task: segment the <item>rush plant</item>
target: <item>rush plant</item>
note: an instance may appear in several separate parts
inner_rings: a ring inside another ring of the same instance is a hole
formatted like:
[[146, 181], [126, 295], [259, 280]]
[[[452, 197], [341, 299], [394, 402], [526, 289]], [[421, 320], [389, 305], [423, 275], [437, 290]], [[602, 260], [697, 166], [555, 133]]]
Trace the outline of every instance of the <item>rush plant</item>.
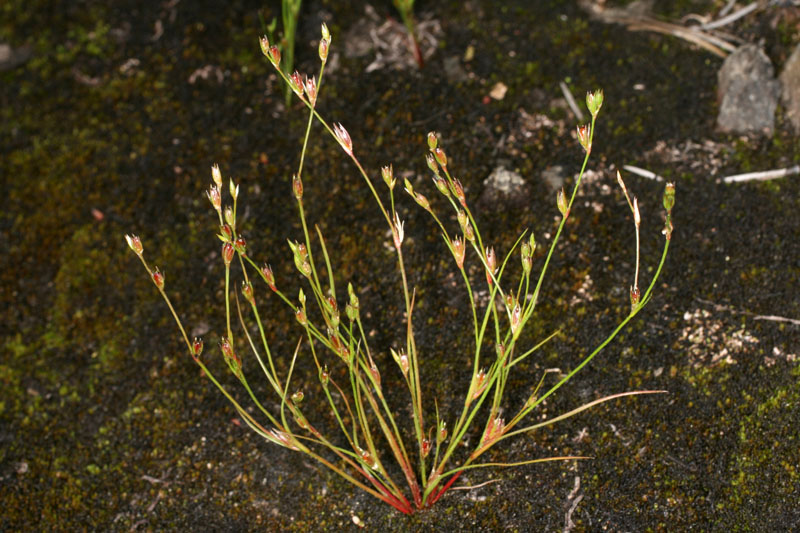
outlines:
[[[405, 514], [435, 504], [466, 469], [509, 466], [581, 458], [572, 456], [532, 458], [514, 463], [480, 462], [486, 452], [504, 440], [563, 420], [611, 399], [660, 391], [623, 392], [597, 399], [558, 416], [530, 421], [530, 415], [583, 368], [647, 305], [666, 258], [672, 234], [671, 212], [674, 202], [674, 186], [668, 183], [662, 199], [666, 214], [663, 252], [652, 279], [643, 291], [639, 285], [639, 204], [617, 176], [632, 213], [636, 237], [636, 269], [630, 289], [630, 309], [614, 330], [573, 368], [546, 386], [548, 372], [531, 384], [531, 392], [521, 405], [512, 405], [507, 396], [510, 374], [558, 332], [531, 346], [522, 335], [531, 322], [551, 259], [568, 220], [591, 153], [596, 120], [603, 104], [602, 91], [588, 92], [586, 102], [592, 121], [576, 130], [584, 161], [571, 191], [559, 190], [554, 206], [562, 215], [547, 250], [537, 254], [539, 246], [532, 233], [520, 235], [503, 255], [483, 240], [474, 211], [435, 133], [428, 133], [426, 161], [432, 176], [434, 194], [442, 195], [446, 209], [438, 209], [406, 179], [402, 188], [435, 221], [470, 304], [472, 342], [454, 338], [453, 344], [471, 351], [471, 379], [453, 386], [461, 413], [448, 420], [439, 414], [438, 401], [423, 397], [420, 359], [430, 356], [416, 341], [415, 291], [409, 284], [408, 266], [403, 251], [404, 223], [396, 209], [397, 180], [390, 165], [381, 169], [381, 180], [370, 180], [343, 125], [328, 123], [315, 109], [331, 41], [329, 30], [323, 24], [319, 50], [321, 65], [317, 78], [281, 72], [279, 49], [261, 37], [261, 50], [285, 82], [307, 107], [309, 115], [298, 166], [290, 182], [303, 232], [302, 242], [289, 241], [288, 248], [303, 285], [296, 297], [283, 291], [268, 264], [257, 262], [237, 223], [239, 188], [231, 179], [226, 196], [221, 170], [215, 164], [211, 171], [213, 182], [207, 192], [218, 225], [224, 281], [225, 329], [218, 342], [222, 358], [257, 409], [251, 414], [212, 372], [200, 338], [191, 340], [166, 291], [164, 274], [146, 262], [140, 238], [126, 235], [129, 246], [139, 258], [174, 317], [191, 357], [253, 431], [272, 443], [306, 454], [358, 487]], [[315, 121], [335, 140], [363, 178], [391, 234], [403, 311], [402, 340], [392, 347], [374, 347], [365, 331], [358, 288], [348, 282], [345, 296], [333, 270], [330, 253], [319, 227], [310, 232], [304, 204], [303, 167], [311, 130]], [[268, 340], [265, 315], [258, 306], [271, 293], [294, 313], [300, 337], [291, 356], [276, 353]], [[302, 390], [293, 390], [292, 380], [301, 352], [307, 369], [313, 364], [321, 386], [317, 398], [306, 398]], [[408, 397], [405, 405], [392, 405], [383, 388], [388, 381], [402, 383]], [[248, 381], [261, 372], [274, 399], [271, 410]], [[399, 415], [409, 404], [413, 420], [401, 420]], [[378, 363], [388, 361], [390, 354], [397, 368], [379, 368]], [[481, 302], [475, 296], [479, 289], [489, 295]], [[249, 351], [247, 373], [242, 355]], [[522, 266], [509, 268], [514, 257]], [[283, 376], [276, 369], [289, 367]], [[305, 409], [312, 400], [316, 409]], [[328, 409], [330, 415], [316, 422]], [[471, 442], [468, 453], [461, 447]]]

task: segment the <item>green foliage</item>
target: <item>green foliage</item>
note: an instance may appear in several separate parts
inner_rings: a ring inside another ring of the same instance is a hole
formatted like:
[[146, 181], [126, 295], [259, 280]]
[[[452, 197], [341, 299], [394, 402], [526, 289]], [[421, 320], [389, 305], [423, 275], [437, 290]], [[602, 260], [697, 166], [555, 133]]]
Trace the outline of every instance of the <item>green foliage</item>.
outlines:
[[[594, 358], [648, 302], [665, 261], [672, 233], [671, 211], [674, 204], [674, 184], [667, 184], [662, 202], [666, 213], [664, 252], [645, 290], [639, 289], [640, 217], [637, 198], [630, 195], [620, 175], [616, 176], [633, 216], [636, 239], [636, 268], [630, 288], [631, 308], [612, 332], [568, 372], [563, 372], [553, 385], [546, 370], [518, 404], [510, 407], [507, 393], [516, 381], [511, 371], [560, 333], [555, 332], [535, 343], [524, 333], [532, 321], [547, 270], [572, 210], [591, 153], [596, 120], [603, 103], [603, 91], [588, 92], [586, 101], [592, 122], [577, 128], [577, 137], [584, 154], [580, 173], [570, 192], [559, 190], [556, 201], [561, 218], [547, 251], [542, 253], [533, 233], [523, 232], [505, 254], [498, 254], [484, 240], [461, 182], [451, 174], [452, 165], [434, 132], [429, 133], [427, 161], [438, 196], [434, 204], [406, 178], [401, 184], [407, 194], [433, 219], [461, 277], [472, 320], [457, 336], [460, 344], [467, 330], [474, 344], [471, 375], [460, 415], [448, 423], [439, 411], [439, 400], [423, 400], [420, 358], [426, 348], [418, 346], [414, 320], [418, 294], [409, 282], [409, 267], [403, 252], [406, 227], [397, 209], [396, 187], [398, 182], [391, 165], [381, 168], [381, 179], [370, 179], [362, 166], [350, 134], [341, 124], [329, 125], [316, 111], [316, 103], [327, 60], [330, 36], [324, 23], [319, 51], [321, 66], [318, 79], [286, 74], [281, 67], [281, 53], [263, 36], [260, 48], [289, 87], [310, 110], [299, 164], [291, 184], [303, 232], [303, 241], [287, 241], [296, 270], [305, 281], [296, 298], [283, 287], [268, 264], [257, 265], [237, 223], [241, 188], [232, 179], [226, 184], [218, 166], [211, 167], [213, 184], [206, 193], [218, 218], [224, 273], [225, 329], [220, 341], [223, 359], [260, 413], [244, 408], [215, 376], [203, 355], [204, 343], [199, 339], [191, 340], [167, 292], [168, 284], [159, 270], [149, 265], [139, 236], [126, 236], [128, 244], [141, 261], [175, 319], [189, 353], [203, 372], [231, 403], [244, 422], [260, 436], [277, 445], [306, 454], [371, 495], [406, 514], [434, 504], [465, 471], [476, 468], [520, 465], [582, 457], [573, 456], [536, 458], [514, 463], [478, 462], [480, 457], [502, 440], [558, 422], [613, 399], [658, 391], [627, 392], [596, 399], [561, 415], [526, 426], [522, 421]], [[337, 291], [332, 259], [320, 226], [309, 226], [304, 200], [303, 172], [311, 130], [316, 121], [330, 134], [358, 170], [388, 227], [402, 291], [404, 318], [397, 326], [404, 338], [377, 350], [363, 323], [359, 288], [348, 281], [345, 298], [341, 283]], [[289, 362], [270, 348], [254, 283], [259, 278], [287, 306], [303, 333]], [[330, 439], [304, 414], [306, 394], [291, 384], [300, 352], [310, 351], [319, 379], [319, 387], [342, 435]], [[278, 412], [265, 406], [251, 387], [242, 355], [248, 348], [266, 380], [266, 386], [279, 400]], [[390, 405], [396, 391], [385, 389], [388, 377], [399, 371], [401, 390], [407, 390], [412, 420], [402, 419]], [[400, 490], [386, 461], [391, 457], [399, 468], [411, 494]], [[379, 370], [374, 357], [388, 349], [397, 368]], [[460, 445], [475, 430], [479, 431], [467, 458], [461, 457]], [[231, 277], [241, 273], [241, 296]], [[374, 187], [382, 180], [389, 198]]]

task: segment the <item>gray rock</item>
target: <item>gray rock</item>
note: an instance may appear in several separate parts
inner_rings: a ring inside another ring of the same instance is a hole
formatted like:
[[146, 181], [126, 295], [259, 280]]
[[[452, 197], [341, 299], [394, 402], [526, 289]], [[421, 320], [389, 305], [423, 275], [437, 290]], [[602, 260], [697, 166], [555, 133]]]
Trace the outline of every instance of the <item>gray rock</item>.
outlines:
[[796, 132], [800, 135], [800, 44], [798, 44], [784, 66], [783, 70], [780, 76], [782, 102], [785, 107], [787, 118], [793, 126]]
[[497, 207], [501, 204], [506, 207], [518, 207], [523, 205], [527, 202], [528, 194], [528, 187], [523, 177], [518, 173], [508, 170], [502, 165], [494, 169], [490, 175], [483, 181], [484, 189], [479, 199], [479, 203], [485, 206], [492, 206]]
[[5, 43], [0, 43], [0, 71], [4, 71], [13, 69], [27, 62], [32, 56], [33, 51], [31, 46], [27, 45], [22, 46], [16, 49]]
[[541, 176], [552, 192], [556, 192], [563, 187], [565, 180], [565, 175], [564, 168], [558, 164], [547, 169], [542, 172]]
[[725, 60], [718, 74], [718, 95], [720, 106], [717, 123], [720, 130], [735, 133], [743, 133], [754, 132], [771, 133], [774, 126], [774, 116], [780, 91], [780, 85], [774, 76], [774, 69], [768, 57], [757, 45], [748, 44], [740, 47]]

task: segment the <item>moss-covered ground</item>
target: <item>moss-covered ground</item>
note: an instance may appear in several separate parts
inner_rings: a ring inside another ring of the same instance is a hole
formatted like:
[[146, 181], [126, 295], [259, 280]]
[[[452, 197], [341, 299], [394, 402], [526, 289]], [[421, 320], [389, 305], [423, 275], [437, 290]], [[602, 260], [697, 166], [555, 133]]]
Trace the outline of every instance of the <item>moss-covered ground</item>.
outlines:
[[[166, 309], [122, 237], [131, 232], [141, 235], [148, 259], [165, 271], [168, 289], [191, 331], [205, 336], [208, 364], [236, 391], [215, 346], [224, 321], [215, 222], [204, 194], [214, 161], [242, 184], [242, 219], [252, 256], [271, 263], [281, 284], [299, 284], [284, 240], [301, 237], [289, 186], [307, 116], [296, 101], [286, 109], [281, 86], [258, 49], [259, 11], [267, 20], [278, 13], [277, 1], [179, 2], [7, 0], [0, 6], [0, 41], [34, 49], [29, 62], [0, 74], [0, 285], [0, 531], [347, 531], [356, 515], [369, 531], [556, 531], [571, 525], [573, 531], [784, 531], [800, 529], [800, 207], [800, 178], [725, 186], [720, 175], [800, 164], [800, 144], [778, 111], [777, 129], [770, 136], [738, 137], [715, 132], [717, 58], [680, 40], [591, 21], [573, 1], [418, 1], [417, 12], [440, 21], [438, 48], [423, 70], [365, 70], [372, 57], [344, 57], [343, 38], [362, 15], [363, 4], [322, 0], [304, 1], [298, 33], [297, 66], [302, 72], [315, 72], [319, 24], [324, 19], [331, 28], [336, 67], [326, 76], [318, 106], [323, 115], [348, 127], [361, 160], [375, 178], [388, 162], [443, 210], [424, 167], [425, 133], [436, 130], [471, 203], [481, 196], [484, 180], [500, 163], [519, 172], [529, 184], [523, 207], [484, 204], [477, 214], [486, 238], [505, 251], [520, 231], [530, 227], [546, 245], [555, 225], [555, 194], [539, 176], [559, 164], [570, 182], [582, 156], [557, 82], [565, 80], [576, 96], [598, 86], [606, 90], [590, 167], [598, 172], [576, 204], [532, 329], [542, 335], [562, 326], [564, 333], [515, 374], [508, 409], [523, 401], [544, 368], [570, 369], [625, 315], [633, 268], [632, 223], [611, 171], [625, 163], [646, 167], [677, 182], [674, 245], [654, 298], [620, 338], [544, 406], [550, 417], [603, 395], [634, 389], [665, 389], [668, 394], [615, 401], [499, 447], [487, 457], [497, 462], [550, 455], [588, 455], [592, 460], [470, 472], [456, 484], [481, 487], [451, 491], [431, 509], [404, 517], [303, 457], [253, 435], [189, 358]], [[378, 347], [397, 343], [400, 296], [382, 221], [359, 177], [334, 142], [316, 128], [305, 176], [306, 208], [327, 237], [340, 281], [355, 281]], [[428, 218], [403, 195], [399, 201], [407, 232], [406, 255], [418, 293], [417, 324], [427, 393], [451, 421], [469, 383], [469, 314], [454, 284], [455, 268]], [[775, 65], [781, 66], [800, 36], [792, 9], [769, 8], [738, 23], [736, 33], [763, 45]], [[644, 279], [661, 251], [660, 183], [627, 175], [643, 209]], [[267, 327], [278, 353], [289, 354], [301, 331], [276, 304]], [[658, 2], [658, 15], [673, 21], [689, 13], [713, 13], [727, 2]], [[306, 353], [297, 374], [313, 399], [313, 371]], [[395, 16], [390, 1], [375, 2], [378, 17]], [[487, 96], [499, 81], [509, 88], [502, 101]], [[383, 359], [387, 383], [399, 382], [393, 367]]]

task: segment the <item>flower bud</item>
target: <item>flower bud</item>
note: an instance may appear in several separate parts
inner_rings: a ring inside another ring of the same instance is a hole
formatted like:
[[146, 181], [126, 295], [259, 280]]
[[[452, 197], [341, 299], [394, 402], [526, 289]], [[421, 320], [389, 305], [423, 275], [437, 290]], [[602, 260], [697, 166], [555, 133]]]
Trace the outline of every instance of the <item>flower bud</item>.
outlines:
[[319, 378], [323, 388], [327, 388], [327, 387], [329, 380], [329, 374], [328, 369], [326, 364], [325, 366], [320, 369], [319, 374]]
[[512, 334], [515, 339], [519, 331], [519, 327], [521, 322], [521, 307], [518, 301], [517, 301], [511, 311], [510, 319], [510, 323]]
[[351, 283], [348, 283], [348, 293], [350, 301], [350, 305], [356, 309], [357, 311], [359, 308], [359, 300], [357, 296]]
[[304, 86], [305, 92], [308, 97], [310, 103], [312, 107], [315, 105], [317, 97], [317, 89], [315, 77], [310, 77], [312, 78], [304, 77]]
[[448, 433], [447, 429], [447, 425], [445, 421], [440, 421], [438, 425], [437, 438], [437, 445], [441, 443], [446, 440]]
[[268, 58], [275, 68], [278, 68], [281, 58], [281, 54], [280, 49], [276, 46], [271, 46], [269, 50]]
[[143, 247], [141, 241], [139, 237], [135, 235], [125, 235], [125, 238], [130, 248], [140, 257], [143, 253]]
[[456, 178], [454, 178], [452, 184], [452, 191], [458, 200], [462, 207], [466, 208], [466, 201], [464, 192], [463, 187], [460, 181]]
[[203, 342], [201, 338], [195, 337], [192, 344], [192, 357], [196, 362], [202, 353], [203, 349]]
[[307, 300], [304, 292], [302, 288], [300, 288], [299, 291], [298, 296], [298, 300], [303, 308], [305, 308], [305, 305]]
[[392, 229], [394, 244], [396, 249], [400, 250], [404, 237], [404, 222], [399, 219], [399, 215], [395, 211], [395, 216], [394, 223]]
[[241, 379], [242, 376], [241, 371], [241, 360], [237, 354], [234, 351], [232, 346], [227, 338], [223, 337], [220, 346], [226, 363], [234, 375]]
[[421, 453], [423, 458], [427, 457], [429, 454], [431, 450], [431, 443], [429, 439], [428, 438], [424, 438], [421, 443]]
[[304, 415], [298, 410], [293, 412], [295, 420], [298, 425], [301, 429], [306, 429], [306, 430], [310, 427], [308, 422]]
[[414, 190], [412, 185], [408, 179], [404, 179], [404, 189], [410, 196], [414, 197]]
[[289, 84], [292, 89], [298, 97], [303, 98], [303, 84], [302, 79], [298, 71], [296, 70], [289, 76]]
[[329, 317], [331, 324], [332, 329], [337, 329], [340, 322], [340, 314], [336, 302], [334, 298], [330, 296], [326, 298], [327, 308], [329, 312]]
[[239, 253], [243, 255], [246, 255], [246, 241], [242, 236], [238, 236], [234, 243], [234, 249]]
[[255, 305], [254, 295], [253, 290], [252, 283], [243, 281], [241, 290], [244, 297], [251, 305]]
[[409, 368], [409, 364], [407, 355], [402, 350], [398, 353], [392, 348], [390, 348], [390, 352], [393, 358], [400, 368], [405, 378], [407, 376]]
[[363, 463], [365, 463], [370, 469], [376, 469], [377, 463], [370, 453], [367, 451], [359, 448], [359, 455]]
[[266, 35], [259, 37], [259, 42], [262, 53], [266, 56], [269, 57], [269, 52], [270, 44], [267, 36]]
[[164, 274], [159, 271], [157, 267], [154, 272], [153, 270], [152, 276], [152, 280], [159, 290], [163, 290], [165, 281]]
[[321, 25], [321, 35], [322, 39], [330, 42], [331, 40], [331, 35], [327, 26], [324, 22]]
[[447, 165], [447, 158], [445, 152], [441, 148], [437, 147], [433, 150], [433, 153], [437, 163], [444, 169]]
[[231, 227], [235, 227], [235, 215], [233, 210], [231, 206], [227, 206], [225, 209], [224, 214], [224, 218], [225, 220]]
[[590, 125], [586, 124], [577, 127], [577, 136], [580, 144], [584, 149], [587, 153], [591, 152], [591, 129]]
[[329, 41], [323, 38], [319, 43], [318, 50], [319, 56], [322, 62], [326, 62], [328, 57], [329, 49]]
[[221, 207], [221, 196], [219, 187], [216, 185], [212, 185], [206, 193], [209, 200], [216, 211], [220, 213]]
[[265, 280], [270, 288], [273, 292], [277, 291], [274, 278], [273, 272], [270, 265], [264, 264], [261, 269], [261, 272]]
[[218, 165], [214, 164], [211, 168], [212, 172], [212, 178], [217, 187], [221, 189], [222, 185], [222, 177], [221, 172]]
[[293, 174], [292, 181], [292, 187], [295, 198], [299, 201], [302, 199], [303, 193], [303, 186], [301, 178], [297, 174]]
[[481, 395], [485, 389], [487, 384], [487, 377], [485, 369], [481, 369], [478, 373], [474, 375], [471, 383], [470, 388], [468, 395], [470, 401], [477, 399]]
[[486, 257], [485, 257], [488, 268], [486, 268], [486, 277], [487, 283], [490, 287], [492, 284], [492, 276], [496, 271], [496, 256], [493, 247], [487, 247], [486, 250]]
[[630, 286], [630, 295], [631, 307], [634, 311], [639, 304], [641, 295], [638, 286]]
[[392, 165], [388, 165], [381, 168], [381, 174], [384, 181], [389, 188], [393, 191], [396, 181], [396, 180], [393, 176], [393, 170]]
[[506, 353], [505, 348], [505, 344], [503, 343], [498, 343], [496, 347], [496, 352], [498, 360], [503, 360], [505, 356]]
[[429, 202], [425, 196], [420, 193], [416, 193], [414, 197], [415, 201], [424, 209], [428, 211], [432, 211], [431, 210]]
[[371, 362], [369, 370], [375, 382], [376, 390], [380, 390], [381, 377], [378, 369], [374, 362]]
[[224, 224], [220, 226], [220, 233], [219, 237], [223, 242], [227, 242], [231, 241], [233, 236], [231, 228], [228, 224]]
[[230, 194], [235, 202], [238, 198], [239, 190], [239, 186], [234, 184], [234, 182], [232, 178], [229, 183], [229, 188]]
[[565, 219], [568, 215], [568, 204], [565, 195], [564, 189], [563, 188], [557, 192], [557, 205], [559, 210]]
[[221, 340], [220, 347], [223, 353], [226, 358], [232, 357], [234, 354], [233, 349], [229, 341], [225, 336]]
[[438, 173], [432, 178], [435, 184], [440, 193], [442, 193], [445, 197], [450, 198], [450, 192], [449, 187], [445, 179], [438, 174]]
[[503, 435], [505, 428], [504, 420], [498, 417], [494, 417], [487, 426], [483, 438], [482, 436], [481, 444], [485, 446], [494, 443], [497, 439]]
[[407, 376], [409, 369], [409, 363], [408, 356], [403, 352], [401, 352], [399, 356], [399, 363], [404, 376]]
[[426, 155], [426, 161], [429, 168], [438, 178], [439, 175], [439, 169], [435, 158], [434, 155], [430, 153]]
[[638, 200], [636, 196], [634, 196], [633, 201], [633, 212], [635, 225], [638, 227], [640, 226], [641, 222], [640, 214], [638, 204]]
[[667, 183], [664, 191], [663, 198], [663, 203], [664, 207], [668, 214], [670, 214], [675, 202], [675, 187], [674, 183]]
[[437, 136], [435, 132], [432, 131], [427, 134], [427, 141], [430, 151], [434, 151], [437, 148], [438, 142]]
[[457, 218], [460, 226], [464, 234], [465, 238], [471, 242], [474, 241], [474, 233], [469, 220], [464, 210], [459, 210], [457, 214]]
[[532, 252], [530, 244], [526, 242], [521, 243], [521, 259], [524, 272], [526, 275], [530, 273], [532, 266]]
[[463, 269], [463, 266], [465, 254], [465, 241], [457, 236], [451, 242], [452, 252], [456, 261], [457, 265], [459, 269]]
[[234, 256], [234, 249], [233, 245], [229, 242], [224, 242], [222, 249], [222, 254], [223, 260], [226, 266], [230, 265], [231, 262]]
[[334, 133], [338, 142], [339, 142], [344, 151], [350, 156], [352, 157], [353, 151], [352, 141], [346, 129], [339, 123], [334, 125]]
[[596, 117], [599, 111], [602, 106], [604, 98], [604, 94], [602, 89], [598, 89], [594, 92], [587, 92], [586, 99], [586, 104], [589, 111], [593, 117]]

